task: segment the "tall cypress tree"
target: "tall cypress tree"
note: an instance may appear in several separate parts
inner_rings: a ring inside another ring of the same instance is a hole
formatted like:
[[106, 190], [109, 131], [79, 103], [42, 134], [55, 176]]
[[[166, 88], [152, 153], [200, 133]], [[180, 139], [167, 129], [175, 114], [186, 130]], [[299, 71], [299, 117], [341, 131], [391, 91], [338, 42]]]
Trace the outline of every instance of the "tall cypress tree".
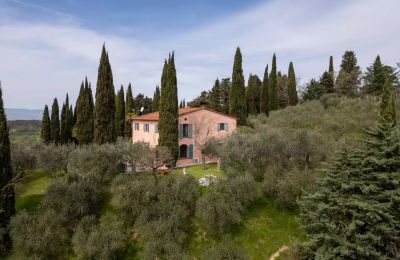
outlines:
[[238, 125], [245, 125], [246, 121], [246, 97], [245, 99], [246, 91], [242, 66], [242, 55], [239, 47], [237, 47], [234, 59], [234, 62], [232, 74], [232, 82], [230, 91], [229, 102], [229, 114], [238, 117], [238, 122], [237, 120]]
[[133, 111], [135, 106], [132, 92], [132, 87], [130, 82], [129, 84], [126, 93], [125, 115], [125, 136], [129, 138], [133, 137], [132, 136], [132, 124], [130, 119], [134, 112]]
[[231, 86], [231, 83], [230, 78], [223, 78], [220, 83], [221, 104], [221, 109], [223, 113], [228, 114], [229, 114], [229, 98]]
[[161, 96], [160, 100], [159, 121], [159, 145], [169, 148], [173, 157], [176, 158], [178, 157], [178, 151], [179, 147], [178, 140], [179, 135], [178, 128], [178, 105], [177, 86], [176, 73], [174, 61], [174, 53], [169, 57], [168, 61], [169, 62], [165, 61], [162, 75], [161, 80]]
[[93, 101], [92, 92], [89, 84], [86, 77], [84, 85], [82, 83], [80, 92], [78, 97], [78, 101], [76, 106], [77, 108], [77, 118], [76, 125], [77, 133], [76, 137], [79, 145], [84, 145], [89, 144], [93, 142], [94, 128], [94, 120]]
[[60, 140], [61, 144], [66, 144], [70, 142], [71, 142], [72, 138], [73, 116], [72, 107], [70, 107], [69, 102], [69, 98], [68, 93], [67, 93], [65, 102], [62, 107], [61, 114], [61, 123], [60, 136]]
[[269, 114], [269, 96], [268, 81], [269, 77], [268, 76], [268, 64], [265, 69], [264, 76], [262, 84], [261, 98], [260, 101], [260, 111], [268, 116]]
[[269, 111], [277, 110], [279, 107], [278, 99], [277, 80], [277, 71], [276, 60], [276, 56], [274, 53], [272, 61], [272, 66], [268, 81], [269, 87]]
[[108, 53], [106, 52], [105, 45], [103, 45], [98, 72], [97, 84], [96, 89], [95, 107], [94, 118], [94, 142], [98, 144], [108, 143], [112, 143], [116, 141], [115, 124], [115, 95], [113, 81], [113, 77], [110, 63]]
[[288, 72], [288, 93], [289, 105], [297, 105], [298, 101], [298, 96], [296, 86], [296, 80], [294, 68], [292, 62], [290, 62]]
[[45, 105], [41, 125], [41, 139], [44, 144], [49, 144], [51, 141], [51, 136], [50, 123], [50, 119], [49, 114], [48, 107], [49, 106]]
[[222, 112], [221, 101], [221, 97], [220, 84], [219, 79], [216, 79], [214, 84], [210, 92], [209, 97], [209, 107], [214, 110], [217, 111]]
[[395, 125], [394, 108], [389, 84], [385, 84], [381, 105], [380, 118], [378, 126], [366, 132], [367, 136], [360, 148], [344, 150], [339, 157], [326, 170], [325, 176], [320, 183], [320, 187], [316, 193], [305, 196], [300, 203], [300, 219], [309, 239], [305, 245], [309, 253], [308, 258], [313, 259], [398, 259], [400, 248], [400, 151], [399, 147], [400, 141], [400, 130]]
[[51, 141], [55, 144], [59, 144], [60, 142], [60, 128], [59, 111], [59, 107], [58, 103], [57, 98], [55, 98], [52, 105], [51, 118], [50, 125], [51, 123]]
[[159, 111], [160, 95], [160, 91], [159, 86], [156, 86], [156, 87], [153, 97], [153, 112]]
[[65, 103], [63, 103], [61, 111], [61, 115], [60, 132], [60, 143], [62, 144], [66, 144], [67, 142], [67, 114], [66, 107]]
[[7, 252], [11, 247], [11, 241], [8, 230], [8, 226], [11, 218], [15, 213], [15, 201], [14, 188], [12, 182], [12, 178], [13, 178], [11, 162], [10, 150], [9, 129], [7, 125], [7, 121], [4, 109], [3, 101], [2, 96], [2, 90], [0, 86], [0, 228], [5, 232], [0, 234], [1, 238], [0, 239], [0, 255], [6, 252], [1, 251], [2, 246]]
[[121, 136], [121, 137], [125, 135], [125, 109], [124, 92], [122, 84], [121, 87], [116, 96], [116, 100], [115, 119], [116, 123], [115, 128], [116, 126], [116, 132], [117, 136]]
[[246, 99], [247, 113], [250, 114], [256, 114], [260, 112], [260, 106], [261, 86], [261, 80], [257, 77], [259, 76], [255, 75], [250, 74], [248, 81], [248, 85], [246, 89]]
[[334, 77], [334, 73], [333, 60], [333, 56], [330, 56], [329, 61], [329, 68], [328, 72], [333, 76], [331, 77]]

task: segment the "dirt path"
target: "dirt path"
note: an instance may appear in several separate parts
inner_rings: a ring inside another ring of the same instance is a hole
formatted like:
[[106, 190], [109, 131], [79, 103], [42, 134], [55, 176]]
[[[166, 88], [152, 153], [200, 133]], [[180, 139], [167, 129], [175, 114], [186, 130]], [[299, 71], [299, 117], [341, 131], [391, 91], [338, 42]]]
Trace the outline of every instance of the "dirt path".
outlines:
[[286, 250], [289, 249], [286, 245], [283, 245], [282, 247], [269, 258], [269, 260], [275, 260], [278, 256], [279, 258], [280, 253], [281, 253]]

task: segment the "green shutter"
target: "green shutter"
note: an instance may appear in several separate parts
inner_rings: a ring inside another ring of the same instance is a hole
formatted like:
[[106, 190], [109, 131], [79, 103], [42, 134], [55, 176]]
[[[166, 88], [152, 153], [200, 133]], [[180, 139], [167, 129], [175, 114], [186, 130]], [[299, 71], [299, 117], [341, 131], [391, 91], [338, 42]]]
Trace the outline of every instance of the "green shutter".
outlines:
[[225, 123], [225, 130], [228, 131], [228, 123]]
[[188, 145], [188, 157], [189, 159], [193, 159], [193, 144], [189, 144], [191, 145]]
[[188, 127], [188, 138], [192, 138], [192, 124], [189, 124]]
[[179, 124], [179, 137], [180, 139], [183, 138], [183, 125], [181, 124]]

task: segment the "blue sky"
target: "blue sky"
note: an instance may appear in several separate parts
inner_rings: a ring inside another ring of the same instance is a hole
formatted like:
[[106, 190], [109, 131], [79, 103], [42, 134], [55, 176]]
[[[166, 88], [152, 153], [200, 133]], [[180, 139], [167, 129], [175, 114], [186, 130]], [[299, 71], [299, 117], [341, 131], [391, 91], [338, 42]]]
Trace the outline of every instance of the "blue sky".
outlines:
[[298, 1], [278, 0], [263, 1], [259, 0], [236, 1], [232, 0], [205, 0], [201, 1], [175, 0], [140, 0], [133, 1], [79, 0], [0, 0], [0, 78], [3, 88], [6, 107], [41, 108], [55, 97], [63, 101], [66, 91], [75, 100], [82, 79], [86, 76], [95, 85], [101, 45], [105, 42], [110, 55], [115, 87], [132, 83], [135, 95], [140, 92], [152, 96], [155, 86], [159, 85], [163, 61], [171, 50], [175, 50], [179, 93], [180, 99], [191, 100], [203, 90], [210, 88], [217, 77], [230, 77], [235, 49], [238, 45], [242, 49], [244, 74], [255, 73], [262, 77], [265, 66], [270, 63], [273, 53], [277, 53], [278, 69], [286, 73], [289, 62], [293, 61], [300, 88], [310, 78], [319, 76], [327, 68], [329, 55], [334, 55], [334, 66], [337, 71], [344, 50], [355, 50], [362, 69], [368, 66], [379, 53], [386, 64], [393, 65], [400, 61], [399, 42], [400, 19], [397, 13], [400, 8], [400, 0], [344, 0], [334, 1], [302, 0]]

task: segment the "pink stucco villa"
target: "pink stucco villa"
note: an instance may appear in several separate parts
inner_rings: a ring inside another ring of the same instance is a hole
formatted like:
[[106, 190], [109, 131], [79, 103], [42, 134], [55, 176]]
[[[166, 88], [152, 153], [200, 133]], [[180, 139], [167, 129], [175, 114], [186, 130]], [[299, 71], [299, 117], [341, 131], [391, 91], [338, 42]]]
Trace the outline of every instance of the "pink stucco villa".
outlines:
[[[183, 166], [202, 163], [202, 159], [201, 148], [204, 143], [211, 138], [220, 140], [231, 134], [236, 128], [236, 118], [231, 116], [202, 107], [198, 108], [179, 108], [179, 156], [176, 165], [179, 166]], [[146, 142], [150, 144], [150, 146], [155, 147], [158, 143], [158, 127], [159, 113], [155, 112], [146, 115], [138, 116], [132, 118], [132, 142]], [[215, 162], [219, 159], [216, 157], [206, 157], [205, 158], [206, 163]]]

